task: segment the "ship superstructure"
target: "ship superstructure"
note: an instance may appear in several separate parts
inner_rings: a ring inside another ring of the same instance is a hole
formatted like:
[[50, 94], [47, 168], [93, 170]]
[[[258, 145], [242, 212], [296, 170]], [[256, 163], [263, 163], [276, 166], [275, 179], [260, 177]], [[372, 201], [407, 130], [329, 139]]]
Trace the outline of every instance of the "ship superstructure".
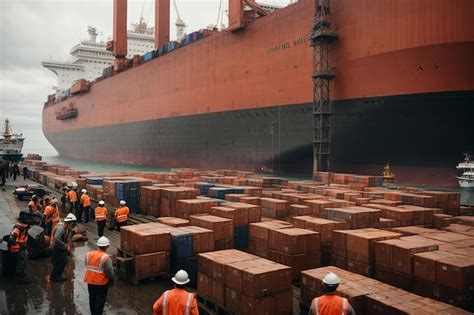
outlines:
[[[80, 79], [84, 79], [88, 81], [92, 81], [96, 78], [101, 76], [104, 68], [111, 66], [114, 61], [114, 57], [111, 52], [106, 50], [106, 42], [97, 40], [98, 33], [96, 28], [89, 26], [88, 31], [89, 38], [80, 42], [70, 50], [71, 58], [68, 62], [49, 60], [42, 61], [42, 66], [50, 70], [57, 75], [58, 81], [57, 86], [53, 87], [58, 97], [67, 94], [67, 91], [74, 82]], [[138, 23], [133, 23], [127, 32], [128, 44], [129, 48], [127, 57], [131, 58], [136, 54], [140, 55], [146, 53], [154, 48], [154, 28], [147, 25], [142, 17]]]

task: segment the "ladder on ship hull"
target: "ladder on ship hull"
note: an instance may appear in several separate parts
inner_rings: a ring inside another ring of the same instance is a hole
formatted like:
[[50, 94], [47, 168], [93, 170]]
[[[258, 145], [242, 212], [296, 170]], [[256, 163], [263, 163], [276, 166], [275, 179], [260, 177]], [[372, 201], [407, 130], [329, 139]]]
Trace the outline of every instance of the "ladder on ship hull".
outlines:
[[331, 13], [330, 0], [315, 0], [315, 20], [313, 26], [310, 43], [313, 48], [313, 72], [312, 76], [313, 84], [313, 173], [320, 171], [329, 171], [330, 157], [331, 127], [331, 118], [332, 114], [330, 89], [332, 79], [335, 77], [330, 68], [330, 44], [338, 39], [338, 34], [331, 30], [331, 22], [330, 17]]

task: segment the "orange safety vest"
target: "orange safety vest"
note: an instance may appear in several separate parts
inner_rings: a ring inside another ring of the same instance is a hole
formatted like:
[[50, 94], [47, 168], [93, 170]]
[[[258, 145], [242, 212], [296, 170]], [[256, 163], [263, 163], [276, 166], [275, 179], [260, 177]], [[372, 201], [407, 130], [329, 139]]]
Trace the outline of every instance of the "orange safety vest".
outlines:
[[77, 200], [77, 195], [75, 191], [69, 191], [68, 193], [69, 201], [72, 202], [76, 202]]
[[84, 282], [93, 285], [105, 285], [109, 282], [109, 278], [107, 276], [105, 272], [105, 264], [109, 257], [107, 253], [102, 250], [98, 249], [98, 250], [88, 252], [86, 255], [86, 271], [84, 277]]
[[153, 311], [155, 315], [161, 314], [164, 315], [173, 315], [177, 314], [190, 315], [198, 315], [197, 304], [193, 294], [182, 289], [174, 289], [165, 291], [161, 297], [157, 300], [153, 306]]
[[98, 207], [95, 208], [95, 215], [96, 221], [105, 221], [107, 218], [108, 212], [107, 208], [98, 206], [100, 207]]
[[90, 206], [91, 204], [90, 197], [86, 194], [82, 194], [81, 197], [81, 202], [84, 208], [85, 207]]
[[45, 217], [49, 220], [50, 218], [53, 223], [53, 224], [57, 224], [59, 221], [59, 212], [57, 208], [58, 207], [54, 208], [51, 206], [47, 206], [45, 209], [44, 213]]
[[16, 243], [12, 245], [11, 244], [10, 251], [12, 253], [17, 253], [21, 248], [22, 247], [26, 246], [27, 240], [28, 240], [27, 229], [27, 225], [22, 223], [17, 222], [14, 226], [12, 231], [11, 234], [12, 235], [16, 237]]
[[317, 298], [313, 299], [312, 304], [313, 315], [348, 315], [349, 304], [346, 298], [341, 297], [335, 294], [326, 294]]
[[127, 207], [121, 207], [116, 210], [114, 214], [116, 219], [118, 223], [124, 222], [128, 220], [129, 208]]

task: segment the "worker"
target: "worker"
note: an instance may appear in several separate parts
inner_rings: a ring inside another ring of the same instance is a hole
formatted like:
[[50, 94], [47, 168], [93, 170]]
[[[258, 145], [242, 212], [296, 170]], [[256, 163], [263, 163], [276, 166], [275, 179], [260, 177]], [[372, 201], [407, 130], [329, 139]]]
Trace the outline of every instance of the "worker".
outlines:
[[347, 299], [340, 296], [336, 295], [336, 290], [340, 283], [339, 277], [335, 273], [329, 272], [323, 279], [323, 285], [324, 295], [313, 299], [309, 312], [309, 315], [331, 315], [336, 314], [351, 315], [355, 315], [355, 312], [352, 307], [349, 303]]
[[29, 203], [28, 202], [28, 207], [30, 211], [30, 212], [39, 214], [40, 213], [38, 207], [39, 209], [39, 199], [37, 195], [33, 195]]
[[128, 221], [129, 209], [126, 205], [126, 201], [122, 200], [120, 202], [120, 207], [115, 211], [114, 216], [116, 220], [117, 226], [117, 230], [120, 231], [120, 229], [122, 226], [126, 226]]
[[56, 281], [58, 282], [68, 280], [62, 276], [62, 275], [67, 263], [67, 255], [71, 255], [71, 247], [69, 237], [69, 231], [76, 220], [75, 214], [70, 213], [66, 217], [63, 222], [58, 223], [57, 227], [53, 231], [51, 239], [52, 260], [53, 268], [50, 277], [51, 281]]
[[79, 218], [79, 222], [81, 222], [82, 212], [84, 215], [84, 222], [87, 223], [89, 222], [90, 215], [90, 211], [91, 201], [90, 197], [88, 194], [86, 189], [82, 189], [82, 193], [80, 199], [80, 205], [81, 211]]
[[70, 204], [70, 208], [69, 212], [71, 213], [75, 213], [77, 210], [77, 199], [78, 199], [76, 190], [78, 189], [74, 187], [75, 188], [70, 189], [67, 196]]
[[185, 289], [186, 284], [190, 282], [187, 271], [179, 270], [172, 279], [175, 285], [174, 289], [165, 291], [153, 305], [153, 315], [194, 315], [199, 314], [196, 299], [193, 293], [189, 292]]
[[45, 229], [45, 234], [49, 236], [51, 236], [52, 231], [55, 230], [56, 227], [59, 222], [59, 211], [57, 205], [57, 199], [53, 199], [53, 200], [50, 205], [46, 206], [44, 213]]
[[16, 255], [16, 260], [15, 279], [17, 283], [22, 284], [27, 284], [31, 282], [26, 278], [26, 268], [28, 252], [27, 249], [28, 234], [28, 230], [30, 226], [27, 223], [20, 219], [21, 215], [15, 224], [9, 237], [8, 241], [9, 249], [10, 253]]
[[86, 270], [84, 277], [84, 281], [88, 286], [90, 311], [92, 315], [102, 315], [109, 286], [113, 286], [114, 282], [114, 274], [112, 260], [106, 252], [110, 244], [109, 239], [103, 236], [99, 238], [97, 243], [98, 249], [87, 253], [85, 258]]
[[24, 180], [26, 180], [28, 177], [28, 169], [26, 165], [25, 165], [22, 170], [22, 172]]
[[97, 224], [98, 232], [98, 236], [102, 238], [104, 231], [104, 229], [106, 225], [108, 214], [108, 210], [105, 206], [105, 203], [102, 199], [99, 203], [98, 207], [95, 208], [95, 217]]
[[12, 168], [13, 172], [13, 178], [16, 182], [17, 175], [18, 177], [20, 173], [20, 169], [17, 163], [15, 163]]
[[62, 188], [61, 193], [61, 211], [65, 213], [67, 200], [68, 194], [68, 187], [66, 186]]

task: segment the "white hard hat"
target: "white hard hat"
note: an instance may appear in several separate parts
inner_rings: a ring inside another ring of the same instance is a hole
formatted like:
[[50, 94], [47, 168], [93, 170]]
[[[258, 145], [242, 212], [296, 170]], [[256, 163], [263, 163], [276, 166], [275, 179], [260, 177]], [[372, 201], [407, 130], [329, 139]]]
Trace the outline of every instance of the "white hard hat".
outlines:
[[77, 220], [75, 215], [71, 213], [70, 213], [65, 217], [64, 222], [68, 222], [75, 221]]
[[188, 273], [187, 272], [183, 270], [179, 270], [172, 279], [173, 282], [179, 285], [183, 285], [189, 283], [190, 279], [189, 281]]
[[82, 189], [81, 192], [83, 193], [87, 193], [87, 190], [86, 189]]
[[120, 205], [124, 205], [127, 203], [123, 200], [121, 200], [120, 203]]
[[99, 238], [97, 242], [97, 246], [100, 247], [106, 247], [110, 245], [110, 242], [108, 238], [104, 236], [103, 236]]
[[334, 273], [330, 272], [324, 277], [323, 282], [324, 284], [331, 285], [338, 285], [340, 282], [340, 280], [338, 276]]
[[100, 205], [104, 205], [105, 203], [103, 200], [99, 201], [98, 205], [99, 204]]

